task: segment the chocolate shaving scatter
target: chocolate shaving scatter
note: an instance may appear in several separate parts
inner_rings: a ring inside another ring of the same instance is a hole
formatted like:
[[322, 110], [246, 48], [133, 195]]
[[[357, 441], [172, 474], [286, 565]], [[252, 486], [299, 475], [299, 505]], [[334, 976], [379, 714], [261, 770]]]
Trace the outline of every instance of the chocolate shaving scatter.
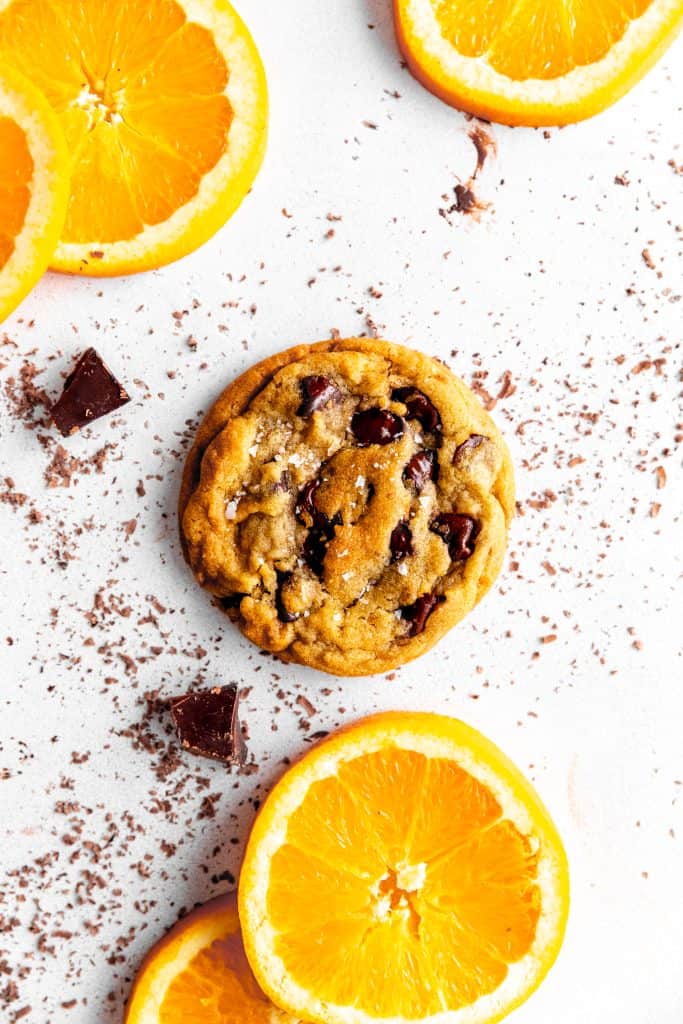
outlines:
[[94, 348], [90, 347], [80, 356], [74, 368], [66, 379], [61, 396], [51, 409], [53, 421], [63, 436], [69, 436], [96, 419], [116, 410], [129, 402], [130, 398], [125, 389], [116, 379]]

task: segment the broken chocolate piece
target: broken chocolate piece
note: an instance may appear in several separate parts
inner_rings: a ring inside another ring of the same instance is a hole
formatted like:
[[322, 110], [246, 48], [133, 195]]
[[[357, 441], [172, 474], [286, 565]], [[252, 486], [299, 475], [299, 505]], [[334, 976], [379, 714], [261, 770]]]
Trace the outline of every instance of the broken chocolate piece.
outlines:
[[469, 516], [455, 513], [442, 513], [435, 518], [430, 525], [430, 530], [440, 536], [448, 546], [451, 559], [455, 561], [465, 560], [471, 556], [474, 550], [474, 542], [478, 529], [478, 525], [474, 519]]
[[96, 419], [114, 411], [129, 402], [130, 398], [126, 391], [113, 375], [94, 348], [89, 348], [79, 358], [74, 368], [66, 379], [61, 396], [51, 409], [53, 421], [62, 435], [69, 436]]
[[412, 483], [418, 494], [422, 490], [427, 480], [437, 481], [439, 466], [436, 452], [424, 450], [413, 454], [403, 470], [403, 480], [407, 483]]
[[401, 615], [409, 624], [407, 633], [408, 637], [413, 637], [423, 632], [425, 628], [427, 620], [436, 607], [445, 600], [444, 595], [438, 595], [434, 593], [431, 593], [420, 596], [412, 605], [401, 607]]
[[277, 571], [277, 586], [275, 598], [275, 604], [278, 616], [281, 622], [288, 624], [297, 620], [300, 615], [288, 611], [283, 602], [283, 588], [291, 581], [293, 574], [291, 571]]
[[479, 447], [489, 439], [483, 435], [473, 434], [462, 443], [456, 447], [452, 461], [454, 465], [464, 456], [469, 452]]
[[405, 429], [405, 423], [403, 418], [387, 410], [376, 408], [372, 408], [357, 412], [352, 416], [351, 429], [357, 441], [364, 447], [372, 444], [385, 445], [401, 437]]
[[246, 756], [246, 748], [240, 726], [238, 714], [238, 690], [234, 684], [190, 693], [171, 699], [171, 713], [182, 748], [196, 754], [218, 760], [230, 765], [242, 764]]
[[442, 424], [440, 414], [429, 398], [421, 391], [412, 387], [403, 387], [392, 390], [392, 399], [402, 403], [406, 406], [408, 418], [417, 419], [425, 431], [439, 434], [442, 430]]
[[390, 538], [391, 561], [395, 562], [413, 554], [412, 533], [407, 523], [403, 522], [399, 522], [392, 532]]
[[341, 393], [334, 383], [324, 376], [313, 375], [303, 378], [300, 383], [302, 401], [297, 411], [298, 416], [308, 416], [321, 409], [331, 401], [338, 402], [342, 398]]

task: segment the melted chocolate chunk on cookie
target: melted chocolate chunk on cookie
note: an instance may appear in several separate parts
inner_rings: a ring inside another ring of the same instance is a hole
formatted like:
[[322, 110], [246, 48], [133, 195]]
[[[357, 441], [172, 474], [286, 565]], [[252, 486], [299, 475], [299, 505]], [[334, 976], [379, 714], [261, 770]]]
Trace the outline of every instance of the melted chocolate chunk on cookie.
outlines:
[[193, 692], [172, 699], [170, 703], [172, 716], [182, 748], [197, 754], [233, 765], [245, 763], [246, 748], [242, 734], [238, 714], [239, 693], [236, 686], [232, 685]]
[[284, 470], [281, 475], [279, 480], [273, 484], [273, 491], [276, 492], [288, 491], [291, 486], [291, 475], [288, 470]]
[[440, 414], [429, 398], [421, 391], [413, 387], [402, 387], [392, 390], [392, 400], [400, 402], [406, 406], [408, 418], [412, 418], [418, 420], [425, 431], [434, 434], [441, 434], [442, 424]]
[[403, 470], [403, 482], [412, 484], [419, 495], [425, 484], [430, 479], [436, 482], [438, 478], [439, 465], [436, 452], [424, 450], [413, 454]]
[[328, 543], [333, 539], [336, 525], [342, 525], [342, 515], [338, 512], [331, 520], [322, 513], [316, 512], [317, 519], [316, 524], [308, 532], [302, 550], [305, 561], [316, 575], [322, 576], [324, 561]]
[[239, 609], [242, 599], [248, 595], [241, 593], [235, 593], [218, 598], [218, 603], [220, 607], [227, 611], [232, 610]]
[[278, 616], [281, 622], [286, 623], [291, 623], [296, 621], [299, 617], [298, 613], [293, 613], [288, 611], [284, 604], [283, 597], [283, 589], [291, 580], [294, 574], [290, 571], [277, 571], [277, 587], [275, 597], [275, 604]]
[[351, 422], [351, 429], [356, 439], [361, 446], [375, 445], [386, 445], [402, 437], [405, 430], [405, 422], [403, 418], [387, 410], [380, 409], [376, 407], [354, 413]]
[[414, 553], [412, 542], [412, 533], [406, 522], [400, 522], [391, 533], [390, 540], [391, 561], [396, 562]]
[[306, 483], [299, 492], [295, 506], [295, 514], [297, 519], [304, 525], [316, 524], [318, 517], [322, 515], [315, 507], [315, 494], [321, 483], [320, 478], [314, 478]]
[[442, 513], [435, 518], [430, 525], [430, 530], [440, 536], [448, 546], [450, 556], [453, 561], [463, 561], [470, 557], [474, 550], [474, 543], [478, 530], [478, 523], [470, 516], [454, 513]]
[[324, 376], [314, 375], [302, 378], [300, 385], [302, 401], [297, 411], [298, 416], [308, 416], [324, 407], [331, 402], [339, 402], [342, 396], [341, 391], [333, 382]]
[[489, 440], [488, 438], [482, 435], [474, 434], [456, 447], [452, 461], [454, 465], [470, 452], [476, 449]]
[[445, 600], [445, 596], [432, 593], [420, 596], [412, 605], [401, 607], [401, 616], [409, 623], [407, 633], [408, 637], [413, 637], [418, 635], [424, 631], [428, 619], [437, 606]]

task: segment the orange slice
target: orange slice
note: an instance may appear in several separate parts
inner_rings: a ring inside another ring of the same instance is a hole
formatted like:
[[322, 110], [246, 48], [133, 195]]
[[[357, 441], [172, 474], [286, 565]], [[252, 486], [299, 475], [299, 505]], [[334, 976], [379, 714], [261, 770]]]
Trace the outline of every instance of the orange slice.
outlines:
[[19, 0], [0, 5], [0, 58], [10, 62], [42, 88], [61, 121], [68, 139], [73, 165], [71, 196], [62, 238], [52, 262], [56, 269], [92, 275], [111, 275], [155, 268], [187, 254], [211, 236], [234, 212], [252, 185], [265, 150], [267, 111], [266, 81], [261, 61], [249, 32], [227, 0]]
[[591, 116], [619, 99], [646, 73], [673, 40], [683, 21], [682, 0], [486, 0], [393, 0], [399, 44], [412, 71], [421, 82], [448, 103], [482, 117], [512, 125], [542, 125], [565, 124]]
[[274, 1002], [299, 1017], [322, 1024], [362, 1024], [424, 1020], [448, 1024], [492, 1024], [526, 999], [550, 969], [562, 942], [568, 908], [568, 872], [562, 844], [549, 816], [531, 785], [494, 745], [462, 722], [434, 714], [382, 713], [343, 730], [311, 751], [280, 780], [263, 806], [250, 838], [239, 885], [239, 908], [246, 952], [259, 984]]
[[124, 1024], [254, 1024], [293, 1024], [292, 1019], [274, 1007], [258, 988], [248, 964], [241, 941], [235, 895], [231, 893], [209, 902], [180, 921], [148, 954], [137, 976], [128, 1005]]
[[14, 310], [44, 272], [53, 253], [63, 226], [69, 189], [67, 148], [59, 122], [47, 102], [33, 85], [11, 68], [0, 64], [0, 323]]

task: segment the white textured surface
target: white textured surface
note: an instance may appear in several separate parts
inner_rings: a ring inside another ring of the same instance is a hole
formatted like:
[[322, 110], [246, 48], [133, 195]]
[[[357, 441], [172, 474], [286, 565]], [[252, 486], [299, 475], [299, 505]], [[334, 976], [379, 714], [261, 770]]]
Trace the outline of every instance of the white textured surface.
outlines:
[[[465, 118], [426, 93], [399, 65], [385, 2], [325, 4], [312, 0], [272, 4], [244, 0], [240, 7], [263, 52], [271, 90], [271, 139], [265, 167], [240, 212], [211, 243], [176, 266], [143, 277], [99, 282], [48, 276], [5, 328], [18, 347], [1, 349], [3, 386], [33, 346], [41, 385], [54, 395], [74, 354], [94, 343], [136, 397], [115, 423], [103, 421], [64, 445], [80, 458], [114, 442], [101, 473], [76, 474], [69, 488], [46, 488], [42, 473], [53, 454], [2, 405], [2, 465], [27, 503], [1, 506], [3, 624], [0, 767], [11, 775], [0, 783], [3, 915], [19, 920], [0, 940], [20, 991], [6, 1015], [31, 1005], [30, 1024], [119, 1021], [128, 982], [143, 951], [187, 907], [227, 887], [210, 879], [227, 868], [237, 875], [246, 828], [281, 759], [305, 748], [299, 688], [317, 708], [310, 731], [328, 729], [369, 709], [411, 707], [446, 711], [484, 730], [533, 778], [566, 840], [572, 870], [573, 908], [564, 953], [538, 994], [513, 1016], [520, 1023], [680, 1024], [683, 884], [681, 622], [681, 420], [681, 190], [682, 138], [683, 50], [680, 42], [629, 98], [591, 123], [551, 132], [491, 128], [499, 148], [476, 186], [491, 205], [478, 222], [453, 213], [451, 225], [438, 214], [443, 194], [472, 173], [476, 161]], [[225, 621], [193, 583], [179, 556], [174, 511], [187, 426], [228, 380], [252, 362], [294, 342], [368, 331], [372, 322], [387, 337], [442, 356], [468, 382], [477, 371], [495, 396], [508, 369], [517, 390], [493, 410], [515, 456], [522, 515], [514, 522], [507, 568], [484, 604], [431, 653], [388, 679], [337, 680], [263, 657]], [[143, 692], [181, 693], [199, 676], [212, 684], [235, 680], [253, 688], [243, 707], [258, 772], [238, 779], [213, 764], [189, 758], [163, 782], [151, 770], [155, 758], [120, 732], [141, 720]], [[131, 614], [95, 609], [94, 626], [86, 618], [101, 587]], [[62, 568], [53, 552], [64, 529], [76, 556]], [[200, 809], [207, 794], [215, 794], [215, 818]], [[45, 514], [41, 525], [27, 523], [32, 503]], [[79, 804], [68, 814], [54, 812], [58, 800]], [[136, 518], [137, 530], [128, 538], [121, 524]], [[662, 358], [664, 362], [635, 373], [637, 364]], [[657, 489], [657, 466], [666, 470], [666, 485]], [[166, 857], [161, 842], [177, 844], [175, 856]], [[118, 652], [137, 660], [128, 671]], [[79, 843], [61, 841], [81, 828]], [[154, 612], [149, 593], [167, 610]]]

